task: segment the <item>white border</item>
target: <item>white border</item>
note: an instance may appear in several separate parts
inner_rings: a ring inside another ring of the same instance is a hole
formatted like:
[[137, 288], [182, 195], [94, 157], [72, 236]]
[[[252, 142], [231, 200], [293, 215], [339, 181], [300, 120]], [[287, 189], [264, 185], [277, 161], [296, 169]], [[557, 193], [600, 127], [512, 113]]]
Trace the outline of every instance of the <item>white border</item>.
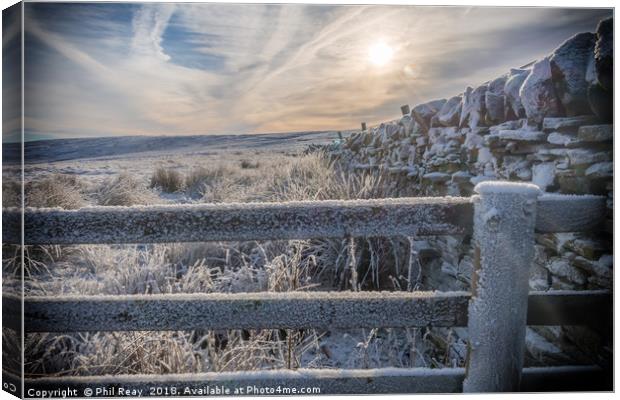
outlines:
[[[447, 6], [469, 6], [504, 7], [509, 6], [520, 7], [604, 8], [615, 7], [614, 1], [596, 0], [583, 1], [575, 0], [524, 0], [520, 1], [508, 0], [503, 1], [479, 0], [449, 0], [439, 1], [417, 0], [391, 0], [387, 1], [379, 0], [372, 1], [362, 0], [358, 1], [346, 0], [333, 1], [327, 0], [321, 0], [303, 1], [299, 0], [277, 1], [244, 0], [240, 1], [226, 0], [218, 0], [210, 2], [229, 3], [304, 3], [327, 4], [373, 4], [396, 5]], [[559, 393], [557, 394], [544, 394], [546, 399], [583, 400], [584, 393]], [[504, 398], [518, 399], [525, 398], [532, 398], [533, 394], [485, 394], [481, 396], [487, 399]], [[415, 399], [431, 399], [442, 398], [446, 399], [459, 398], [463, 394], [453, 395], [415, 395]], [[587, 393], [588, 400], [592, 400], [612, 398], [613, 394], [605, 393]], [[372, 398], [413, 398], [413, 395], [393, 395], [389, 396], [375, 395]], [[614, 350], [615, 384], [620, 376], [617, 366], [618, 356]], [[0, 4], [3, 9], [15, 4], [16, 0], [0, 0]], [[150, 0], [154, 2], [205, 2], [198, 0]], [[614, 254], [620, 240], [614, 223]], [[1, 390], [0, 400], [16, 399], [16, 398]], [[614, 165], [614, 186], [617, 186], [619, 182], [617, 165]], [[620, 140], [614, 140], [614, 147], [615, 155], [620, 149]], [[619, 115], [620, 105], [616, 102], [614, 108], [614, 116]], [[332, 399], [350, 399], [352, 396], [328, 396]], [[614, 343], [618, 343], [620, 336], [616, 328], [614, 335]], [[327, 396], [307, 396], [303, 399], [321, 399]], [[620, 132], [614, 123], [614, 137], [619, 137]], [[618, 63], [614, 63], [614, 76], [617, 76]], [[614, 93], [617, 93], [619, 81], [615, 80]], [[108, 0], [90, 0], [94, 2], [112, 2]], [[243, 399], [258, 399], [262, 397], [243, 397]], [[61, 0], [61, 2], [81, 2], [74, 0]], [[614, 292], [618, 287], [618, 283], [614, 281]], [[614, 43], [617, 37], [615, 29], [614, 34]], [[615, 298], [614, 309], [616, 310], [617, 303]], [[22, 106], [22, 125], [23, 123], [23, 104]], [[0, 121], [2, 114], [0, 106]], [[138, 1], [124, 1], [128, 2], [140, 2]], [[614, 221], [616, 214], [614, 209]]]

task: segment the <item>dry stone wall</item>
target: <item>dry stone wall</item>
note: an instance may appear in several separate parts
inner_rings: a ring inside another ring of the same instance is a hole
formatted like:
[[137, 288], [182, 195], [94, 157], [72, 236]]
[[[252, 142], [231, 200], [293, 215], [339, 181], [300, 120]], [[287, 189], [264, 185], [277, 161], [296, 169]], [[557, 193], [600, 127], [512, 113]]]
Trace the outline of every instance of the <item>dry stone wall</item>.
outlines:
[[[584, 289], [611, 289], [612, 283], [613, 259], [612, 255], [613, 165], [613, 18], [600, 22], [595, 33], [580, 33], [565, 41], [549, 56], [503, 75], [448, 99], [437, 100], [418, 105], [401, 118], [351, 135], [343, 143], [340, 157], [348, 161], [350, 168], [361, 171], [378, 171], [389, 173], [396, 187], [415, 186], [420, 195], [445, 196], [471, 196], [475, 184], [487, 180], [504, 180], [532, 182], [546, 192], [603, 195], [608, 197], [608, 221], [598, 232], [590, 234], [563, 233], [536, 235], [536, 261], [531, 272], [531, 290]], [[534, 328], [527, 332], [529, 357], [545, 363], [573, 361], [584, 362], [603, 362], [605, 341], [597, 334], [585, 328], [567, 327]], [[470, 237], [450, 236], [415, 242], [433, 249], [439, 255], [425, 271], [426, 286], [437, 289], [469, 289], [472, 266]]]

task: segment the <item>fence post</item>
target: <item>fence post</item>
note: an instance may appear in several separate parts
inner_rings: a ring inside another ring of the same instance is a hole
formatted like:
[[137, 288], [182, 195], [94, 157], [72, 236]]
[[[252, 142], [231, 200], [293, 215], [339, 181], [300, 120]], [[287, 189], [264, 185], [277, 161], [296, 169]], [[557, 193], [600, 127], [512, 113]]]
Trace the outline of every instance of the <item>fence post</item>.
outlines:
[[474, 187], [479, 196], [474, 196], [474, 270], [472, 278], [472, 293], [468, 313], [469, 349], [467, 358], [466, 375], [463, 385], [464, 392], [491, 392], [518, 391], [523, 364], [530, 266], [534, 256], [534, 233], [537, 198], [540, 192], [537, 186], [525, 183], [499, 182], [483, 182]]

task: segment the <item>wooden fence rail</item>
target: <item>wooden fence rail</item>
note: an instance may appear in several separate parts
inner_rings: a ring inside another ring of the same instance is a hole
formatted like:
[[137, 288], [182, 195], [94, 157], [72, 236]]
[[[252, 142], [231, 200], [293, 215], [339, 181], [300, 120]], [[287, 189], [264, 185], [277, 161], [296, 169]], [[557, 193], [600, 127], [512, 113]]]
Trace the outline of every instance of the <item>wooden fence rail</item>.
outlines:
[[[471, 229], [472, 211], [470, 198], [410, 198], [374, 200], [267, 203], [182, 205], [131, 207], [90, 207], [77, 210], [43, 209], [27, 209], [24, 216], [25, 244], [151, 243], [168, 242], [223, 241], [326, 238], [351, 236], [387, 236], [442, 235], [463, 233]], [[9, 222], [21, 218], [19, 211], [9, 211], [4, 212], [5, 221]], [[19, 232], [3, 232], [6, 241], [19, 243]], [[6, 223], [2, 227], [12, 227], [16, 224]]]
[[[473, 206], [470, 198], [447, 197], [443, 198], [411, 198], [374, 200], [268, 203], [177, 205], [132, 207], [88, 207], [77, 210], [45, 209], [26, 209], [24, 216], [24, 244], [100, 244], [254, 240], [327, 238], [353, 236], [403, 236], [448, 235], [472, 232]], [[538, 201], [536, 230], [540, 232], [560, 232], [583, 231], [598, 228], [604, 221], [605, 199], [599, 196], [542, 196]], [[21, 210], [3, 209], [3, 235], [5, 243], [21, 244], [20, 223], [22, 216]]]
[[[467, 327], [468, 319], [467, 307], [471, 297], [470, 292], [285, 292], [281, 293], [203, 294], [180, 294], [160, 295], [27, 297], [24, 301], [24, 324], [27, 332], [116, 331], [147, 331], [213, 329], [301, 329], [306, 328], [329, 329], [389, 327], [397, 328], [416, 327]], [[607, 290], [594, 291], [571, 291], [531, 292], [528, 298], [528, 325], [596, 325], [611, 313], [612, 296]], [[5, 295], [3, 305], [9, 314], [21, 312], [21, 297]], [[19, 321], [8, 319], [2, 326], [20, 330]]]
[[[234, 385], [254, 382], [264, 386], [301, 384], [321, 387], [325, 393], [484, 392], [571, 388], [569, 380], [577, 376], [601, 375], [599, 367], [565, 367], [523, 369], [526, 325], [594, 325], [612, 320], [612, 295], [605, 291], [560, 291], [528, 293], [529, 268], [533, 260], [534, 233], [584, 231], [601, 227], [605, 214], [605, 199], [597, 196], [540, 195], [538, 188], [527, 183], [485, 182], [476, 187], [477, 195], [470, 198], [418, 198], [342, 201], [131, 207], [94, 207], [71, 211], [48, 209], [3, 210], [5, 243], [42, 244], [150, 243], [184, 241], [228, 241], [349, 237], [447, 235], [473, 233], [474, 267], [471, 292], [394, 292], [336, 293], [314, 292], [108, 296], [27, 297], [23, 302], [25, 332], [224, 329], [307, 328], [327, 329], [373, 327], [424, 327], [467, 326], [469, 335], [468, 369], [390, 369], [351, 371], [307, 370], [246, 373], [155, 376], [69, 377], [28, 379], [26, 388], [78, 387], [99, 382], [111, 386], [144, 387], [166, 382], [185, 387], [200, 387], [212, 382]], [[2, 304], [11, 312], [21, 314], [22, 298], [4, 295]], [[21, 331], [21, 321], [2, 320], [4, 325]], [[22, 239], [20, 228], [21, 217], [25, 234]]]

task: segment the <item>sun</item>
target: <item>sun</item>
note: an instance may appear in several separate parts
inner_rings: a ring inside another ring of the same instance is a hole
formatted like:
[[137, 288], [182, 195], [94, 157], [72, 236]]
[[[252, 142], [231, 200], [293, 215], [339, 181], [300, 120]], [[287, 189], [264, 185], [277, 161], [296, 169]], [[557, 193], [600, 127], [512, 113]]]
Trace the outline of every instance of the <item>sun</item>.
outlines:
[[377, 42], [370, 47], [368, 51], [368, 58], [370, 62], [374, 65], [379, 67], [384, 66], [389, 63], [393, 56], [394, 50], [388, 45], [384, 42]]

